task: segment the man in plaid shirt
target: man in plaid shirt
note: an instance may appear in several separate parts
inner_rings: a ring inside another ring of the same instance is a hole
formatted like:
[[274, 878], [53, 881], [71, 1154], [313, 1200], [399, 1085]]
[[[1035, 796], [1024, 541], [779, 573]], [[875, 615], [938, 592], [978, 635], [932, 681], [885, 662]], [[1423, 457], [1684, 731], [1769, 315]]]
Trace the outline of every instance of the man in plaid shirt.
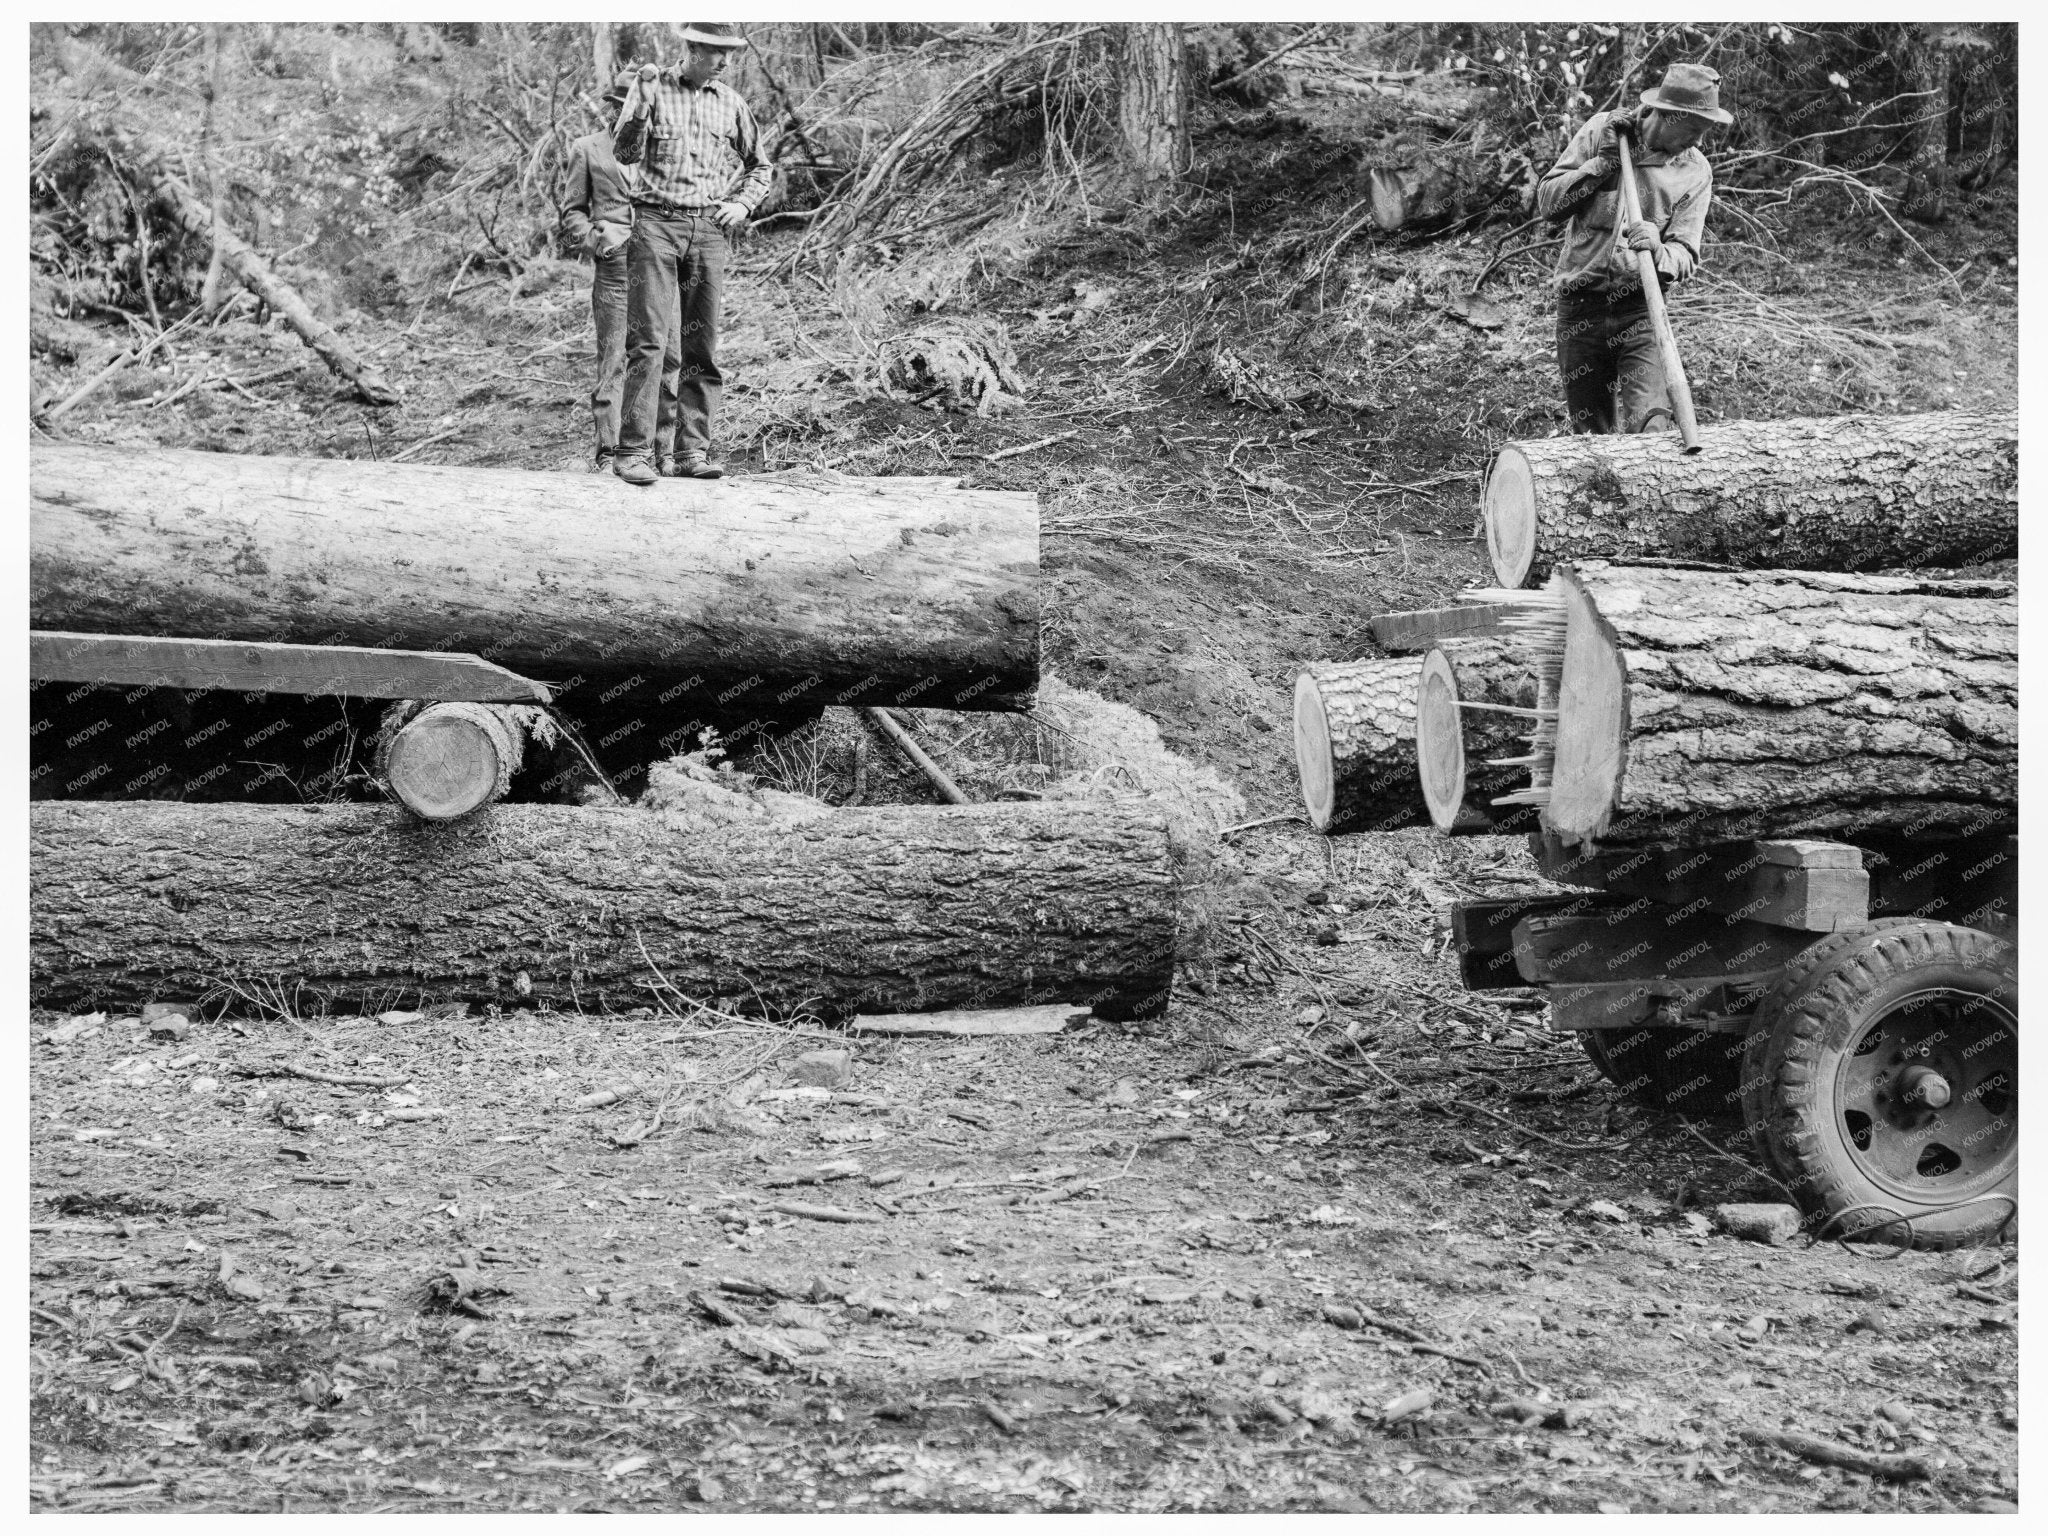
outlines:
[[774, 169], [761, 150], [756, 122], [745, 100], [718, 78], [746, 40], [722, 24], [689, 23], [682, 36], [689, 48], [683, 64], [641, 84], [615, 127], [614, 149], [621, 165], [641, 165], [633, 228], [628, 244], [628, 363], [616, 473], [633, 485], [652, 484], [658, 477], [652, 457], [663, 356], [680, 309], [681, 364], [678, 406], [676, 474], [693, 478], [718, 478], [724, 471], [711, 455], [711, 426], [724, 383], [715, 358], [722, 292], [730, 254], [729, 235], [749, 218], [769, 190]]

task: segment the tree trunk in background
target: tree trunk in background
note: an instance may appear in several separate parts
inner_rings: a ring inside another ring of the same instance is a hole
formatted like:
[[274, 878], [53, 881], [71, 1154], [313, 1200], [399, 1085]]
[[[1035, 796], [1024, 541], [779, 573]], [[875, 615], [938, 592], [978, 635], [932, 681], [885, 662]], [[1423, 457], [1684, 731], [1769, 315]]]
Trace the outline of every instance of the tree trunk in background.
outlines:
[[1191, 152], [1183, 27], [1179, 22], [1131, 23], [1122, 28], [1117, 47], [1118, 112], [1126, 162], [1144, 183], [1157, 187], [1172, 184], [1190, 164]]
[[1180, 886], [1166, 823], [1151, 813], [1099, 803], [892, 807], [716, 823], [688, 812], [504, 804], [456, 822], [424, 823], [393, 807], [41, 803], [31, 808], [30, 991], [38, 1007], [198, 996], [216, 984], [359, 1006], [387, 998], [618, 1010], [658, 1000], [724, 997], [775, 1016], [1082, 1002], [1111, 1019], [1160, 1013], [1171, 997]]
[[610, 86], [617, 69], [616, 35], [613, 23], [602, 21], [593, 24], [593, 60], [595, 88], [600, 95]]
[[1902, 85], [1915, 94], [1906, 105], [1910, 120], [1916, 120], [1910, 134], [1910, 177], [1902, 209], [1910, 217], [1922, 223], [1942, 223], [1948, 218], [1952, 176], [1948, 156], [1946, 113], [1950, 54], [1934, 38], [1935, 26], [1910, 23], [1901, 27]]
[[222, 234], [226, 227], [224, 212], [224, 185], [217, 157], [215, 123], [221, 84], [222, 23], [210, 23], [207, 32], [208, 77], [204, 90], [205, 107], [202, 130], [201, 157], [206, 173], [213, 229], [208, 269], [202, 284], [201, 306], [206, 315], [216, 314], [224, 301], [224, 249]]

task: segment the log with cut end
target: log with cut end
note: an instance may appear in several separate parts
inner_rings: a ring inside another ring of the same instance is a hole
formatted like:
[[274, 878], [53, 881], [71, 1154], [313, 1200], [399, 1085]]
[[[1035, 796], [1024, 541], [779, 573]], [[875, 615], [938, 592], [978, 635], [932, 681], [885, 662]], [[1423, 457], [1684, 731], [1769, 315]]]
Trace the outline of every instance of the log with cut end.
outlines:
[[455, 822], [422, 822], [391, 806], [45, 802], [30, 807], [30, 995], [39, 1007], [123, 1006], [222, 987], [357, 1008], [390, 998], [600, 1009], [719, 997], [779, 1016], [1074, 1003], [1115, 1019], [1160, 1012], [1170, 996], [1179, 886], [1165, 822], [1137, 809], [1082, 803], [882, 808], [774, 816], [720, 826], [652, 810], [501, 804]]
[[1732, 567], [1863, 571], [1891, 567], [1952, 567], [2014, 556], [2017, 552], [2017, 415], [1937, 414], [1725, 422], [1701, 428], [1702, 453], [1681, 455], [1668, 435], [1575, 435], [1510, 443], [1501, 450], [1487, 479], [1483, 516], [1494, 573], [1505, 588], [1540, 583], [1557, 561], [1675, 559]]
[[473, 702], [447, 702], [411, 710], [382, 735], [376, 755], [376, 774], [395, 799], [425, 820], [454, 820], [504, 797], [522, 764], [531, 711]]
[[1429, 822], [1444, 832], [1501, 834], [1536, 830], [1536, 816], [1528, 804], [1496, 804], [1524, 781], [1522, 770], [1530, 763], [1531, 742], [1548, 719], [1537, 681], [1527, 661], [1506, 646], [1434, 648], [1423, 657], [1416, 680], [1415, 745], [1418, 784]]
[[933, 478], [844, 479], [747, 477], [629, 487], [615, 477], [40, 443], [31, 449], [30, 622], [35, 629], [473, 652], [546, 683], [597, 673], [659, 679], [713, 694], [800, 696], [807, 702], [1002, 709], [1027, 703], [1039, 677], [1037, 499]]
[[[1403, 657], [1317, 664], [1299, 674], [1295, 692], [1294, 729], [1296, 764], [1311, 824], [1330, 835], [1426, 825], [1431, 820], [1417, 772], [1417, 692], [1422, 666], [1421, 657]], [[1520, 660], [1494, 640], [1474, 640], [1457, 645], [1459, 661], [1475, 697], [1510, 706], [1527, 702], [1528, 672]], [[1516, 747], [1514, 715], [1500, 714], [1471, 722], [1474, 748], [1488, 756], [1502, 756]], [[1504, 818], [1490, 806], [1475, 806], [1472, 814], [1459, 818], [1457, 831], [1499, 831]]]
[[1554, 572], [1547, 593], [1564, 641], [1526, 641], [1542, 682], [1556, 697], [1554, 756], [1530, 767], [1537, 779], [1515, 798], [1542, 804], [1542, 826], [1568, 844], [1689, 846], [1756, 838], [1944, 838], [2012, 830], [2016, 824], [2018, 741], [2018, 597], [2012, 584], [1792, 571], [1724, 573], [1593, 565]]

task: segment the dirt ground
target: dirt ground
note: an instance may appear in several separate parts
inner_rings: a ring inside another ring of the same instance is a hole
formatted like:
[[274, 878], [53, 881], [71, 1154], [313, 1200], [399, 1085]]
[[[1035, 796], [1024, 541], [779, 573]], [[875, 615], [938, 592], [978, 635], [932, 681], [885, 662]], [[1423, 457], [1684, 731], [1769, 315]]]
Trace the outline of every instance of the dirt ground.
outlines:
[[[32, 1489], [36, 1508], [281, 1510], [636, 1509], [696, 1504], [736, 1510], [1939, 1510], [2017, 1497], [2016, 1247], [1932, 1254], [1738, 1241], [1714, 1230], [1703, 1210], [1772, 1191], [1728, 1146], [1733, 1127], [1692, 1128], [1616, 1101], [1575, 1048], [1527, 1012], [1446, 990], [1428, 900], [1482, 880], [1511, 847], [1400, 835], [1333, 845], [1283, 826], [1259, 831], [1213, 972], [1189, 978], [1164, 1024], [1000, 1040], [861, 1040], [838, 1088], [798, 1082], [796, 1057], [843, 1042], [714, 1016], [325, 1019], [198, 1023], [180, 1040], [116, 1019], [32, 1047]], [[1930, 1480], [1882, 1483], [1746, 1441], [1744, 1430], [1785, 1428], [1927, 1459]], [[778, 1213], [777, 1202], [829, 1207], [851, 1221]]]
[[[35, 1509], [1434, 1510], [1943, 1510], [2017, 1498], [2016, 1245], [1936, 1255], [1733, 1240], [1701, 1214], [1719, 1201], [1772, 1196], [1729, 1125], [1690, 1127], [1623, 1102], [1528, 997], [1460, 992], [1437, 912], [1534, 879], [1518, 843], [1399, 834], [1326, 841], [1282, 819], [1231, 836], [1213, 942], [1187, 965], [1165, 1020], [1033, 1040], [857, 1042], [850, 1080], [819, 1093], [790, 1076], [799, 1053], [842, 1042], [713, 1015], [202, 1019], [171, 1039], [121, 1015], [73, 1029], [37, 1014], [31, 1044], [31, 1491]], [[1232, 780], [1254, 820], [1297, 813], [1288, 696], [1301, 663], [1371, 653], [1365, 619], [1485, 579], [1473, 525], [1480, 471], [1502, 437], [1555, 429], [1542, 253], [1507, 257], [1487, 287], [1499, 324], [1468, 324], [1443, 308], [1509, 246], [1497, 230], [1353, 253], [1329, 293], [1293, 294], [1282, 214], [1218, 194], [1162, 233], [1116, 214], [1037, 209], [924, 261], [839, 285], [773, 276], [774, 240], [744, 250], [731, 304], [727, 457], [739, 473], [811, 463], [859, 474], [952, 472], [1045, 495], [1046, 658], [1065, 681], [1143, 710], [1174, 750]], [[408, 390], [394, 411], [351, 405], [293, 338], [230, 318], [180, 355], [258, 383], [149, 405], [170, 376], [139, 369], [64, 419], [72, 439], [575, 470], [586, 448], [587, 302], [570, 274], [551, 286], [424, 292], [347, 317], [347, 334]], [[1944, 236], [1954, 289], [1881, 238], [1725, 251], [1676, 310], [1705, 416], [2003, 405], [2015, 380], [2013, 230], [1969, 227]], [[1006, 325], [1033, 386], [1019, 412], [983, 419], [922, 411], [863, 380], [864, 326], [915, 307]], [[1928, 1478], [1880, 1482], [1743, 1438], [1783, 1428], [1926, 1459]], [[1205, 360], [1225, 344], [1321, 395], [1281, 411], [1230, 400]], [[1279, 179], [1328, 131], [1297, 116], [1242, 138], [1239, 187]], [[818, 1186], [781, 1182], [827, 1162], [858, 1165]], [[852, 1222], [775, 1212], [776, 1202], [833, 1206]], [[941, 741], [972, 722], [919, 711]]]

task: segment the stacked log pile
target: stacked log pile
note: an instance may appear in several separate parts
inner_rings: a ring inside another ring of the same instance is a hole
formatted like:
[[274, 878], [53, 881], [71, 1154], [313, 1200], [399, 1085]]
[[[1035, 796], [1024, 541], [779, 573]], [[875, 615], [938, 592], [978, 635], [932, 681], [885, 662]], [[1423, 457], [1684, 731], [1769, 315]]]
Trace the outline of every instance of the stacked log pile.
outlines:
[[[293, 647], [292, 689], [320, 648], [356, 647], [350, 656], [472, 652], [552, 688], [400, 702], [378, 731], [373, 773], [399, 805], [40, 801], [31, 808], [31, 998], [44, 1007], [128, 1006], [159, 995], [257, 996], [352, 1007], [392, 998], [602, 1008], [707, 1000], [776, 1017], [1077, 1003], [1113, 1020], [1161, 1012], [1171, 992], [1181, 864], [1163, 819], [1136, 808], [1081, 802], [839, 810], [785, 796], [714, 788], [674, 801], [607, 808], [499, 803], [534, 749], [570, 743], [601, 780], [584, 738], [552, 706], [596, 678], [660, 758], [675, 752], [664, 718], [752, 692], [810, 707], [836, 702], [1011, 710], [1029, 704], [1039, 677], [1037, 499], [939, 480], [749, 479], [631, 489], [605, 477], [38, 444], [31, 462], [31, 623], [62, 653], [134, 663], [115, 636], [248, 642], [235, 687], [260, 690], [269, 646]], [[123, 737], [102, 719], [69, 734], [89, 747], [158, 741], [154, 726]], [[276, 751], [277, 725], [222, 749]], [[66, 696], [95, 709], [90, 667]], [[190, 696], [169, 674], [138, 692]], [[211, 742], [220, 732], [200, 723], [169, 737]]]
[[[1448, 765], [1418, 772], [1418, 711], [1441, 711], [1446, 686], [1465, 699], [1501, 707], [1499, 713], [1477, 717], [1469, 738], [1457, 737], [1457, 803], [1446, 813], [1450, 831], [1477, 833], [1525, 830], [1530, 817], [1512, 807], [1495, 807], [1493, 800], [1515, 788], [1513, 775], [1482, 765], [1485, 756], [1512, 751], [1517, 744], [1515, 708], [1534, 703], [1534, 676], [1516, 651], [1483, 637], [1455, 646], [1455, 662], [1442, 648], [1418, 655], [1313, 665], [1299, 675], [1295, 692], [1294, 739], [1296, 762], [1312, 826], [1331, 835], [1422, 826], [1431, 823], [1429, 786], [1455, 776]], [[1462, 769], [1469, 756], [1476, 769], [1467, 781]], [[1450, 743], [1438, 733], [1438, 751]], [[1425, 672], [1436, 685], [1424, 690]]]
[[1558, 569], [1542, 591], [1524, 594], [1529, 617], [1508, 642], [1535, 672], [1550, 707], [1532, 718], [1529, 785], [1513, 798], [1540, 807], [1541, 826], [1568, 846], [1692, 845], [1756, 838], [1937, 838], [2016, 830], [2018, 760], [2018, 602], [2013, 584], [1776, 570], [1725, 574], [1587, 563]]

